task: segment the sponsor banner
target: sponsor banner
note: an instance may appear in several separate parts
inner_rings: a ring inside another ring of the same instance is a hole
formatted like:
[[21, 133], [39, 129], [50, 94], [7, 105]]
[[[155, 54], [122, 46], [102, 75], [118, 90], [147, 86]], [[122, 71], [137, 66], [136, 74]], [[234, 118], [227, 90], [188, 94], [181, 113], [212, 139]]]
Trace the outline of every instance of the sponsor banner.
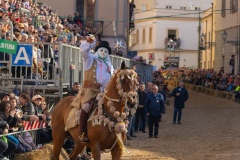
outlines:
[[179, 62], [179, 57], [165, 57], [164, 61], [178, 62]]
[[14, 41], [12, 41], [0, 39], [0, 52], [2, 52], [12, 54], [16, 54], [18, 45], [18, 42]]

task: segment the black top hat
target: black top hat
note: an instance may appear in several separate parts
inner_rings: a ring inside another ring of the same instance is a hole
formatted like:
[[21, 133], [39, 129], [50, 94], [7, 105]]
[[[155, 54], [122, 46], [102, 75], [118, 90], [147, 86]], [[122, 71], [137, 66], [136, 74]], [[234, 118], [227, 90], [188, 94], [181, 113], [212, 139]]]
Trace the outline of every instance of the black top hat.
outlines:
[[106, 41], [101, 41], [99, 42], [98, 42], [96, 47], [95, 48], [95, 53], [99, 48], [103, 47], [108, 49], [109, 53], [110, 56], [111, 52], [111, 48], [109, 47], [109, 43]]

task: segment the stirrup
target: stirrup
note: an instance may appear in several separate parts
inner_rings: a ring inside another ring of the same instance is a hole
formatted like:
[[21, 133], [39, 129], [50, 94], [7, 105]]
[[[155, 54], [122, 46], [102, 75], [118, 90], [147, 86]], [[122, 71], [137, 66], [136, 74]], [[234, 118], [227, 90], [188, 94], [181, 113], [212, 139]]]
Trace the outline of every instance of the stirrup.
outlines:
[[79, 142], [85, 143], [89, 142], [89, 139], [86, 137], [84, 137], [84, 132], [83, 132], [79, 134]]

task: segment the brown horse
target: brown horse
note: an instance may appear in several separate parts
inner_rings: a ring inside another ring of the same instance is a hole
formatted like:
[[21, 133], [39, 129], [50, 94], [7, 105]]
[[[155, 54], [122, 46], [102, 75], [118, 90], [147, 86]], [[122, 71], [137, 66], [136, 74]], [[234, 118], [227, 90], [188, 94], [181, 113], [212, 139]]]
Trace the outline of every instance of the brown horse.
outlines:
[[94, 160], [100, 160], [101, 156], [101, 151], [111, 151], [112, 159], [117, 160], [121, 159], [122, 154], [124, 145], [123, 146], [123, 142], [126, 138], [126, 129], [128, 124], [127, 117], [129, 113], [129, 110], [133, 109], [137, 101], [137, 91], [136, 93], [137, 85], [137, 74], [133, 70], [125, 69], [125, 63], [123, 62], [120, 69], [113, 75], [104, 93], [100, 93], [97, 97], [98, 102], [96, 108], [93, 112], [88, 121], [87, 129], [88, 133], [88, 137], [90, 141], [87, 143], [78, 143], [79, 133], [79, 125], [71, 129], [67, 132], [64, 130], [68, 114], [71, 110], [70, 105], [74, 98], [75, 97], [66, 97], [61, 100], [56, 106], [53, 112], [52, 117], [52, 132], [54, 144], [53, 151], [54, 156], [54, 160], [58, 160], [59, 158], [60, 151], [63, 145], [65, 139], [69, 133], [75, 141], [75, 147], [73, 151], [70, 155], [70, 160], [75, 160], [80, 152], [81, 153], [85, 146], [90, 147]]

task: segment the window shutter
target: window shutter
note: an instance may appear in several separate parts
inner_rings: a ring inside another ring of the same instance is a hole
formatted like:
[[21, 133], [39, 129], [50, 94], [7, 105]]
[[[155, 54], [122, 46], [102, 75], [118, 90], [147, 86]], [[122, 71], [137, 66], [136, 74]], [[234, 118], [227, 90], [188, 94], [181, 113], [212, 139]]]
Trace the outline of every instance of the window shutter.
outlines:
[[221, 13], [222, 17], [225, 17], [226, 15], [226, 0], [222, 0], [222, 12]]
[[234, 0], [234, 11], [237, 12], [238, 12], [238, 0]]

